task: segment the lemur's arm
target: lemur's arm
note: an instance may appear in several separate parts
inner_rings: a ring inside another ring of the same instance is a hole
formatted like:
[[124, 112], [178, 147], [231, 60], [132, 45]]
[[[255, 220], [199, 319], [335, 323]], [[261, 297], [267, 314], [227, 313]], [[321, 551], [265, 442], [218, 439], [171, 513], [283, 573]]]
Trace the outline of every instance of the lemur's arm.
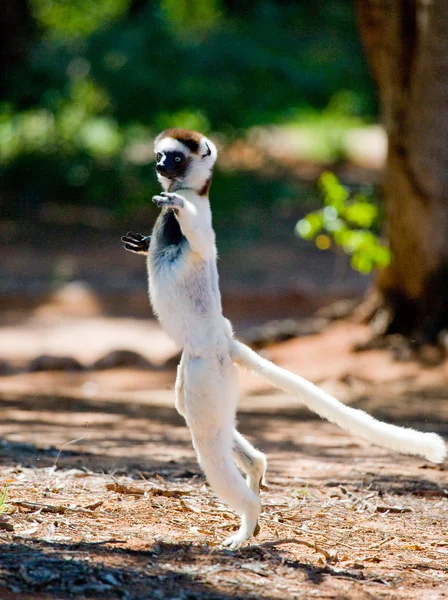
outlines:
[[168, 192], [161, 192], [161, 194], [153, 197], [153, 202], [159, 207], [168, 207], [174, 209], [183, 234], [186, 238], [193, 252], [197, 254], [204, 260], [208, 260], [216, 254], [215, 234], [210, 222], [208, 222], [205, 214], [193, 203], [180, 194]]
[[136, 233], [128, 232], [126, 236], [122, 236], [121, 240], [124, 244], [125, 249], [132, 252], [139, 254], [145, 255], [148, 253], [150, 242], [151, 236], [143, 236], [142, 234]]

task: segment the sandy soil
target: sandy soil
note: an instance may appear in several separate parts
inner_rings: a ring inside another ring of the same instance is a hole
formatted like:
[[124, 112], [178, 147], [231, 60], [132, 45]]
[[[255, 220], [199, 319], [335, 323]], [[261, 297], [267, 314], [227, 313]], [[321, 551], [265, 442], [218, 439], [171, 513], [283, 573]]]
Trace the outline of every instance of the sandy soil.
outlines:
[[[241, 373], [240, 429], [269, 455], [268, 489], [262, 491], [263, 511], [259, 536], [237, 551], [220, 548], [222, 539], [237, 528], [237, 518], [211, 493], [197, 465], [186, 426], [173, 408], [174, 369], [124, 369], [18, 373], [0, 378], [0, 489], [7, 487], [0, 530], [0, 598], [5, 600], [85, 598], [126, 599], [242, 599], [331, 598], [341, 600], [444, 598], [448, 595], [448, 540], [446, 522], [448, 503], [448, 473], [445, 467], [384, 451], [311, 416], [294, 400], [268, 387], [261, 379]], [[392, 363], [387, 351], [351, 352], [351, 347], [369, 334], [363, 327], [348, 323], [334, 323], [322, 334], [271, 346], [266, 352], [278, 363], [303, 374], [346, 401], [389, 420], [448, 435], [448, 364], [428, 369], [410, 362]], [[85, 350], [75, 335], [64, 350], [85, 361], [97, 358], [91, 347]], [[17, 365], [39, 351], [30, 334], [29, 344], [15, 347]], [[153, 329], [157, 347], [169, 352], [162, 334]], [[14, 344], [14, 333], [8, 329], [8, 344]], [[51, 340], [51, 326], [47, 323], [47, 340]], [[107, 335], [107, 320], [102, 323]]]

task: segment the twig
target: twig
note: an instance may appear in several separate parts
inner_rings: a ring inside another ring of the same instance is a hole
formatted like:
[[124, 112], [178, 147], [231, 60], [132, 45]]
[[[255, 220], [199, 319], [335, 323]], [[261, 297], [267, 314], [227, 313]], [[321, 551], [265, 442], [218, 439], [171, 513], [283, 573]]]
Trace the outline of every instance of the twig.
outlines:
[[106, 540], [94, 542], [74, 542], [73, 545], [76, 546], [81, 546], [85, 544], [87, 544], [90, 546], [99, 546], [107, 544], [126, 544], [128, 540], [112, 539], [106, 539]]
[[131, 495], [142, 496], [145, 494], [145, 490], [141, 488], [131, 485], [120, 484], [119, 482], [115, 482], [111, 483], [107, 483], [104, 487], [108, 490], [118, 493]]
[[395, 538], [395, 536], [389, 536], [382, 540], [382, 541], [367, 548], [367, 550], [378, 548], [390, 541], [394, 540]]
[[381, 513], [396, 513], [394, 514], [408, 513], [413, 512], [413, 509], [406, 507], [390, 506], [386, 506], [378, 505], [375, 510], [376, 512]]
[[[278, 522], [271, 519], [266, 516], [259, 516], [259, 520], [277, 529], [280, 527], [291, 529], [295, 532], [299, 531], [301, 529], [300, 524], [294, 525], [290, 523], [283, 522]], [[307, 533], [309, 533], [314, 535], [318, 535], [327, 539], [325, 535], [315, 530], [307, 529]], [[301, 520], [301, 522], [307, 520], [311, 520], [311, 517], [306, 517]]]
[[[141, 496], [145, 495], [145, 490], [133, 485], [127, 485], [116, 482], [105, 484], [106, 489], [117, 493]], [[180, 498], [181, 496], [190, 495], [191, 491], [177, 490], [170, 490], [152, 486], [154, 487], [147, 488], [146, 493], [151, 496], [161, 496], [171, 498]]]
[[[76, 439], [69, 441], [62, 445], [56, 458], [53, 464], [53, 467], [56, 467], [57, 463], [64, 448], [69, 445], [79, 442], [86, 438], [88, 434], [88, 432], [87, 431], [84, 435]], [[88, 424], [86, 422], [86, 428], [88, 428]]]
[[331, 561], [332, 557], [330, 553], [311, 542], [297, 538], [283, 538], [281, 539], [248, 546], [243, 550], [257, 549], [262, 548], [270, 548], [285, 544], [294, 544], [303, 545], [316, 551], [317, 552], [322, 554], [327, 560]]
[[60, 513], [62, 514], [69, 511], [74, 512], [80, 512], [85, 513], [92, 514], [93, 511], [82, 508], [72, 507], [59, 506], [47, 504], [41, 504], [32, 502], [18, 501], [11, 501], [11, 504], [25, 508], [37, 510], [41, 510], [43, 512], [56, 513]]

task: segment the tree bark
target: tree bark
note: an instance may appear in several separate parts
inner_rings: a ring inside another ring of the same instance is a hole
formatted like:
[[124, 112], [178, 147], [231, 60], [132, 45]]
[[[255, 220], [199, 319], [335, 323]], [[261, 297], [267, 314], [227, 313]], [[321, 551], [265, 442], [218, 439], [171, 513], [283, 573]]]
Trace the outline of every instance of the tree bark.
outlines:
[[378, 86], [383, 120], [390, 141], [384, 183], [385, 233], [388, 238], [393, 256], [391, 265], [377, 275], [376, 286], [384, 302], [392, 312], [387, 333], [400, 333], [419, 343], [436, 342], [440, 332], [448, 327], [448, 7], [443, 0], [357, 0], [357, 5], [361, 35]]

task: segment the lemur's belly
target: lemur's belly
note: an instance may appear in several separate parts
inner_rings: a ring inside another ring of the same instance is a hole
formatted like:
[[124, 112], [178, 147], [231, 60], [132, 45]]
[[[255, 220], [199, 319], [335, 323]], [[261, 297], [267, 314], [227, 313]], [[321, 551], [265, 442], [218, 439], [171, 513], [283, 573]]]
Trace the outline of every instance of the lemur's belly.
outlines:
[[206, 342], [213, 345], [213, 338], [217, 322], [220, 322], [220, 308], [217, 304], [213, 294], [213, 287], [210, 275], [210, 266], [207, 262], [195, 259], [189, 249], [185, 248], [173, 261], [169, 254], [163, 258], [158, 254], [149, 258], [149, 292], [152, 306], [163, 327], [172, 338], [183, 347], [187, 342], [196, 346], [203, 346]]

